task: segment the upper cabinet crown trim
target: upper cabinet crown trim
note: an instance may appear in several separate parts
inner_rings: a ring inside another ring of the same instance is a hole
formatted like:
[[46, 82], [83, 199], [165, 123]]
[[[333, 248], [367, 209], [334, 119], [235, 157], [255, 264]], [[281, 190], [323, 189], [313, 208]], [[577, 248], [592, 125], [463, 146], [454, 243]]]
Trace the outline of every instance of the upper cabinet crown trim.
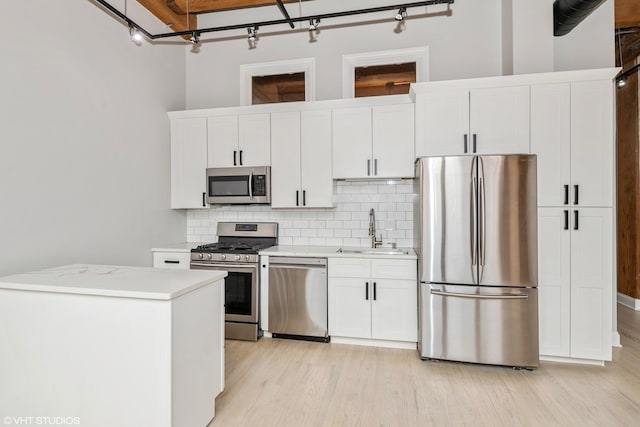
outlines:
[[555, 83], [586, 81], [603, 80], [612, 80], [619, 72], [621, 68], [604, 68], [599, 69], [555, 72], [504, 76], [499, 76], [467, 79], [440, 81], [436, 81], [412, 84], [410, 92], [412, 99], [415, 99], [415, 95], [436, 91], [449, 90], [455, 88], [464, 88], [468, 89], [484, 87], [529, 85]]

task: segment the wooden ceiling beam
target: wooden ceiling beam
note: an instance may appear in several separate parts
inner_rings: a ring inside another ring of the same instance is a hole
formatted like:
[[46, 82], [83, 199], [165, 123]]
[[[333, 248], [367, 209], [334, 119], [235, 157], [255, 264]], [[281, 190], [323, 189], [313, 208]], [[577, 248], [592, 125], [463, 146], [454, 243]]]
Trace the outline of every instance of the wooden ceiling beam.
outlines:
[[[166, 0], [137, 0], [140, 4], [148, 10], [162, 22], [170, 26], [172, 31], [176, 32], [187, 31], [197, 29], [197, 15], [183, 15], [177, 14], [166, 5]], [[190, 36], [183, 36], [184, 40], [189, 40]]]
[[615, 8], [615, 27], [618, 28], [640, 27], [640, 3], [636, 0], [615, 0], [614, 6]]
[[[256, 7], [273, 5], [277, 5], [277, 1], [273, 0], [165, 0], [167, 6], [177, 14], [186, 14], [187, 10], [191, 13], [205, 13], [222, 11], [236, 9]], [[299, 0], [283, 0], [283, 3], [297, 3]]]

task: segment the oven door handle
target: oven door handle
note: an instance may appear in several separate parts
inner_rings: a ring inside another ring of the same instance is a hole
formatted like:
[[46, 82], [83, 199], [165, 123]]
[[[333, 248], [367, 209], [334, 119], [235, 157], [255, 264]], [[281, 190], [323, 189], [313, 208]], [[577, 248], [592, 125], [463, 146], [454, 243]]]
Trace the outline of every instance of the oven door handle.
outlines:
[[225, 264], [207, 263], [203, 263], [191, 262], [189, 266], [202, 267], [207, 267], [220, 268], [224, 270], [233, 271], [240, 269], [248, 269], [252, 270], [257, 271], [257, 267], [253, 264], [242, 265], [234, 264]]

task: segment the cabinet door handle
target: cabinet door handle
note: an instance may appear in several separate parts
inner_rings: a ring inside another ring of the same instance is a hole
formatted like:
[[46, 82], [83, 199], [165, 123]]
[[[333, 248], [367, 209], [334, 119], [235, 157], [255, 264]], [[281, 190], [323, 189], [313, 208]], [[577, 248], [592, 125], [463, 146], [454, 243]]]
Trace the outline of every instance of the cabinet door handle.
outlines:
[[206, 207], [206, 194], [204, 191], [202, 194], [202, 206], [205, 207]]
[[365, 299], [368, 300], [369, 300], [369, 282], [365, 282]]
[[306, 206], [306, 190], [303, 190], [302, 194], [303, 196], [303, 206]]
[[468, 151], [468, 134], [464, 134], [464, 153], [466, 154]]
[[477, 135], [475, 134], [473, 134], [473, 153], [476, 153], [477, 149], [476, 151], [477, 145]]
[[243, 150], [240, 150], [239, 153], [239, 159], [240, 165], [243, 165], [242, 154], [243, 156]]
[[579, 204], [579, 185], [574, 185], [574, 204], [577, 205]]
[[296, 206], [299, 206], [299, 191], [296, 191]]
[[167, 264], [178, 264], [181, 262], [178, 260], [164, 260], [164, 263]]
[[564, 205], [568, 205], [569, 203], [569, 185], [564, 185]]
[[569, 211], [567, 210], [565, 210], [563, 211], [564, 215], [564, 230], [568, 230], [569, 228]]
[[237, 152], [235, 149], [233, 152], [233, 162], [234, 166], [237, 166]]
[[373, 299], [374, 301], [377, 300], [377, 283], [375, 282], [373, 282]]
[[370, 176], [371, 174], [371, 161], [369, 158], [367, 161], [367, 176]]
[[578, 210], [574, 210], [574, 230], [579, 230], [579, 212]]

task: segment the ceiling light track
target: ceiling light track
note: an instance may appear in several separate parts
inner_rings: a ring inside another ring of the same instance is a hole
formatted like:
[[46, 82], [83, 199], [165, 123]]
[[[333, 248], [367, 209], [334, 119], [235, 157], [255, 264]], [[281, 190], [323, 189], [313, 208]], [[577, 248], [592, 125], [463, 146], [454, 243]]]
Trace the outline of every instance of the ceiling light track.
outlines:
[[[456, 0], [430, 0], [383, 6], [353, 10], [297, 17], [293, 18], [286, 15], [284, 19], [248, 23], [198, 29], [197, 32], [199, 35], [216, 32], [269, 26], [287, 24], [293, 27], [293, 23], [300, 22], [309, 22], [313, 19], [322, 20], [341, 17], [361, 15], [395, 10], [404, 9], [406, 14], [406, 9], [415, 7], [445, 4], [453, 4]], [[94, 0], [130, 26], [140, 30], [147, 39], [153, 40], [187, 35], [191, 36], [195, 30], [190, 30], [166, 33], [152, 34], [145, 30], [121, 12], [104, 0]], [[284, 10], [283, 15], [286, 11], [283, 4], [281, 11]], [[282, 1], [278, 1], [279, 8]]]
[[625, 86], [627, 82], [628, 77], [639, 70], [640, 68], [640, 64], [636, 64], [616, 77], [616, 83], [618, 88]]

